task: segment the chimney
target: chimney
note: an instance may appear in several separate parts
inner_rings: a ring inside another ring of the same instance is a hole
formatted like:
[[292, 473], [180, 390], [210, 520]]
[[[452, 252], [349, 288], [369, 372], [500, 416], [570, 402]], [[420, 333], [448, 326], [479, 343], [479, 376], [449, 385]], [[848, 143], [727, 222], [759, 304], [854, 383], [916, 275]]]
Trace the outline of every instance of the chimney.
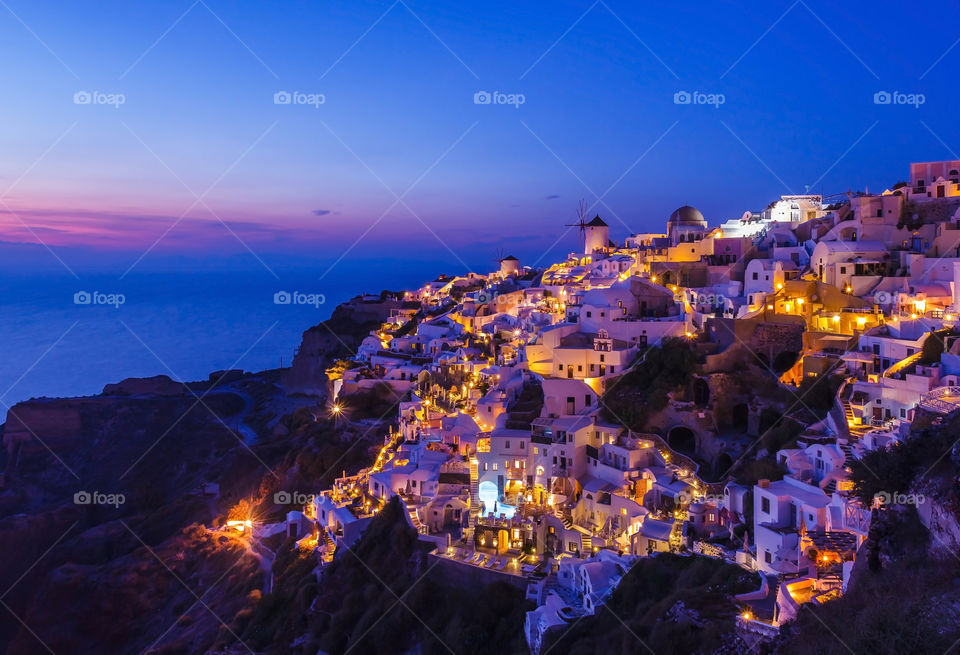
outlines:
[[760, 479], [757, 483], [759, 487], [764, 489], [768, 488], [770, 484], [770, 480], [768, 479]]

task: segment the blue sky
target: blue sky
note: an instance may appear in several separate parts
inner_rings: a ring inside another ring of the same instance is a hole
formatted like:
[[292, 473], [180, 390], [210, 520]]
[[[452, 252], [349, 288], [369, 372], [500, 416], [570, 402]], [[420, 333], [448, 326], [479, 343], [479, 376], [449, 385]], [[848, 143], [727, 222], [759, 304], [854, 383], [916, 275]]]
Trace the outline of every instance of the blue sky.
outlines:
[[[0, 251], [41, 268], [102, 266], [115, 270], [218, 258], [240, 268], [319, 258], [332, 262], [350, 247], [346, 260], [388, 250], [399, 259], [433, 257], [455, 268], [487, 266], [501, 244], [529, 263], [575, 249], [576, 232], [563, 233], [581, 197], [606, 219], [616, 236], [659, 229], [672, 209], [687, 202], [700, 208], [713, 223], [761, 208], [781, 193], [883, 188], [905, 178], [909, 162], [953, 158], [960, 147], [953, 75], [960, 52], [960, 9], [951, 5], [905, 10], [899, 3], [684, 3], [680, 6], [617, 2], [484, 3], [396, 2], [36, 2], [5, 0], [0, 26], [6, 59], [0, 77], [6, 100], [0, 107], [4, 147], [0, 159]], [[124, 95], [121, 106], [74, 104], [74, 94], [82, 91]], [[320, 106], [273, 104], [277, 91], [324, 95]], [[923, 94], [922, 105], [874, 104], [875, 92]], [[523, 94], [523, 105], [474, 104], [474, 93]], [[674, 104], [678, 92], [723, 95], [721, 105]]]

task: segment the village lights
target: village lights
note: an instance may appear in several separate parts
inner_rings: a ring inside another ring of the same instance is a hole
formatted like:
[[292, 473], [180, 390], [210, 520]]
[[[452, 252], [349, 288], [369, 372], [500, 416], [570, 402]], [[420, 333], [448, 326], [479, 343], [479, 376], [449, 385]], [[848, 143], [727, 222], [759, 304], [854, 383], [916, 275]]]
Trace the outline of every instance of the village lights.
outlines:
[[866, 318], [862, 316], [858, 316], [860, 317], [857, 317], [857, 323], [860, 327], [861, 326], [865, 325], [866, 321]]
[[748, 611], [746, 611], [741, 615], [744, 620], [751, 620], [752, 618], [752, 613]]
[[338, 414], [342, 411], [342, 407], [337, 403], [336, 403], [332, 406], [331, 410], [334, 414]]
[[777, 282], [776, 287], [778, 290], [782, 290], [783, 289], [783, 285], [782, 283], [778, 283]]
[[832, 318], [833, 322], [835, 323], [839, 323], [840, 321], [840, 316], [838, 315], [834, 315]]

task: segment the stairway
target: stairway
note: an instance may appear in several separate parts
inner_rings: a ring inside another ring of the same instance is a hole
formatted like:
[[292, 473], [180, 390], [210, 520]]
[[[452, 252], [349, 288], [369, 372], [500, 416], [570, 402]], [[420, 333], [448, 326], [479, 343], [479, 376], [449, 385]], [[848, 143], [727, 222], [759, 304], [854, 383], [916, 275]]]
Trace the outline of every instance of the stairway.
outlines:
[[582, 534], [581, 539], [583, 556], [586, 557], [590, 556], [593, 552], [592, 539], [591, 535], [587, 534]]
[[421, 522], [415, 507], [411, 507], [407, 509], [411, 522], [418, 533], [423, 534], [427, 534], [427, 528]]
[[843, 400], [842, 403], [848, 428], [850, 434], [851, 440], [858, 440], [863, 437], [864, 434], [871, 429], [871, 425], [860, 425], [856, 424], [856, 420], [851, 406], [848, 400]]
[[844, 462], [844, 466], [849, 466], [854, 459], [852, 449], [852, 443], [850, 442], [838, 444], [843, 452], [845, 456]]
[[567, 507], [557, 508], [555, 512], [559, 519], [560, 518], [563, 524], [566, 529], [571, 529], [573, 525], [571, 510]]
[[475, 527], [476, 525], [480, 502], [479, 499], [479, 466], [478, 461], [475, 457], [470, 459], [469, 467], [470, 477], [470, 506], [468, 518], [468, 527]]

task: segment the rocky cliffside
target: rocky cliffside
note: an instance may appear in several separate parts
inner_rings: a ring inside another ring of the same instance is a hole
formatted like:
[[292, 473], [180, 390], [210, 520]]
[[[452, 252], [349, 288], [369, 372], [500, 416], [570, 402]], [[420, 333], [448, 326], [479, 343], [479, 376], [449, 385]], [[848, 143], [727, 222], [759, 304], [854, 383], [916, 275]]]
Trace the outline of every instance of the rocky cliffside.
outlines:
[[296, 353], [291, 367], [284, 377], [284, 383], [290, 390], [322, 396], [327, 390], [327, 379], [325, 371], [334, 360], [351, 356], [355, 353], [362, 340], [389, 318], [391, 310], [400, 306], [400, 302], [391, 298], [385, 292], [379, 297], [373, 298], [357, 297], [337, 307], [329, 319], [303, 332], [301, 344]]

